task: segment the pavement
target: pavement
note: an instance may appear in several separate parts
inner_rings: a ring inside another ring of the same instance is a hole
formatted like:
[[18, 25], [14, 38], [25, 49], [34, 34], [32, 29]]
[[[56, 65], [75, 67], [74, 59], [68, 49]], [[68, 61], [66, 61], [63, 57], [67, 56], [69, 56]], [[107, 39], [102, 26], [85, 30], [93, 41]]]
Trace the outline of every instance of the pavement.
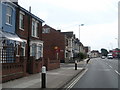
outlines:
[[[79, 74], [84, 70], [85, 70], [85, 62], [87, 61], [83, 60], [85, 61], [82, 61], [78, 63], [78, 67], [76, 71], [75, 68], [75, 64], [73, 63], [68, 63], [66, 64], [62, 63], [60, 68], [52, 70], [46, 72], [46, 88], [61, 88], [63, 87], [68, 83]], [[40, 90], [41, 86], [41, 73], [36, 73], [38, 74], [33, 74], [26, 77], [20, 78], [15, 80], [9, 81], [5, 83], [2, 83], [2, 90], [25, 90], [23, 89], [27, 90], [31, 89], [35, 90], [33, 89], [38, 90], [36, 89]]]

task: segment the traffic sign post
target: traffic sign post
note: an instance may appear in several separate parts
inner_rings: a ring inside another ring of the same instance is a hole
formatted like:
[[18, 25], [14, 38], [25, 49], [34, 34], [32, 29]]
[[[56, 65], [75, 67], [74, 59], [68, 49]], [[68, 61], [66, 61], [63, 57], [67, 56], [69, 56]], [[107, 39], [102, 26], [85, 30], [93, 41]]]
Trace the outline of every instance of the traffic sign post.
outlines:
[[54, 47], [56, 53], [56, 57], [58, 61], [59, 51], [60, 53], [60, 48], [57, 46]]

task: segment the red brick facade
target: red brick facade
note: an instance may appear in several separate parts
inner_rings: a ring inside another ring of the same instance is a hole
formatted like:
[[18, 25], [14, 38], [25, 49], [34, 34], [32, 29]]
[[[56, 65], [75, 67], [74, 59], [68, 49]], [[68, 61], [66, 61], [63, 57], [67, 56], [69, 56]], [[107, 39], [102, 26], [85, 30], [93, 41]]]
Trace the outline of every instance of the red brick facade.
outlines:
[[[49, 66], [46, 65], [48, 70], [51, 69], [53, 69], [57, 67], [61, 67], [59, 66], [60, 64], [59, 65], [60, 61], [60, 60], [64, 60], [65, 46], [65, 38], [64, 34], [61, 33], [61, 32], [54, 29], [47, 25], [44, 25], [43, 28], [42, 40], [44, 41], [43, 53], [43, 57], [46, 64], [46, 60], [47, 61], [53, 62], [52, 61], [57, 63], [55, 65], [55, 63], [52, 65], [47, 65]], [[49, 32], [48, 30], [49, 33], [45, 33], [47, 32], [43, 30], [46, 30], [46, 28], [49, 28]], [[59, 51], [55, 50], [55, 47], [59, 48], [58, 49], [58, 50]], [[58, 56], [57, 57], [57, 53], [58, 51]]]
[[[42, 39], [42, 22], [41, 22], [35, 18], [34, 18], [33, 14], [29, 13], [27, 13], [29, 12], [21, 9], [20, 11], [20, 8], [17, 8], [16, 17], [17, 22], [16, 20], [17, 24], [16, 25], [16, 29], [17, 27], [16, 32], [20, 38], [26, 40], [27, 42], [26, 41], [25, 52], [25, 56], [23, 56], [27, 59], [26, 66], [26, 73], [37, 73], [41, 71], [42, 63], [42, 61], [43, 63], [42, 58], [40, 58], [37, 60], [33, 57], [30, 56], [30, 46], [31, 48], [30, 43], [32, 41], [38, 40], [41, 41]], [[31, 30], [32, 32], [32, 19], [35, 19], [37, 21], [38, 25], [38, 30], [37, 35], [38, 33], [37, 37], [32, 37]], [[24, 22], [24, 30], [20, 29], [19, 26], [19, 18], [20, 12], [24, 13], [24, 20], [23, 18]], [[20, 53], [20, 50], [19, 51]]]

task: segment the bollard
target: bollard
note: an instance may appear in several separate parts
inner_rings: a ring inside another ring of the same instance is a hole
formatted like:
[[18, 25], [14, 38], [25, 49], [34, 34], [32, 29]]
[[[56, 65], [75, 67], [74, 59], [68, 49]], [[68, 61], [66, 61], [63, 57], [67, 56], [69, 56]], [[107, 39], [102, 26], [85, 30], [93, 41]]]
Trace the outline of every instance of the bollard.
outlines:
[[75, 70], [77, 70], [77, 61], [75, 61]]
[[46, 67], [44, 66], [42, 66], [42, 72], [41, 79], [42, 77], [41, 81], [42, 79], [41, 84], [41, 88], [46, 88]]

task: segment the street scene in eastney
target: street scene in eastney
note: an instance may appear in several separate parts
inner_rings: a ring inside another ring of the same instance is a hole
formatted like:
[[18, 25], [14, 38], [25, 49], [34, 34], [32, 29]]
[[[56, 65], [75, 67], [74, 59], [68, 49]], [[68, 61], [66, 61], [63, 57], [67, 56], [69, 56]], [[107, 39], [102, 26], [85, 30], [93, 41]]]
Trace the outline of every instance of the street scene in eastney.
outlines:
[[0, 0], [0, 89], [3, 90], [57, 90], [111, 90], [120, 90], [120, 32], [119, 28], [120, 20], [119, 22], [120, 12], [120, 4], [119, 0]]

